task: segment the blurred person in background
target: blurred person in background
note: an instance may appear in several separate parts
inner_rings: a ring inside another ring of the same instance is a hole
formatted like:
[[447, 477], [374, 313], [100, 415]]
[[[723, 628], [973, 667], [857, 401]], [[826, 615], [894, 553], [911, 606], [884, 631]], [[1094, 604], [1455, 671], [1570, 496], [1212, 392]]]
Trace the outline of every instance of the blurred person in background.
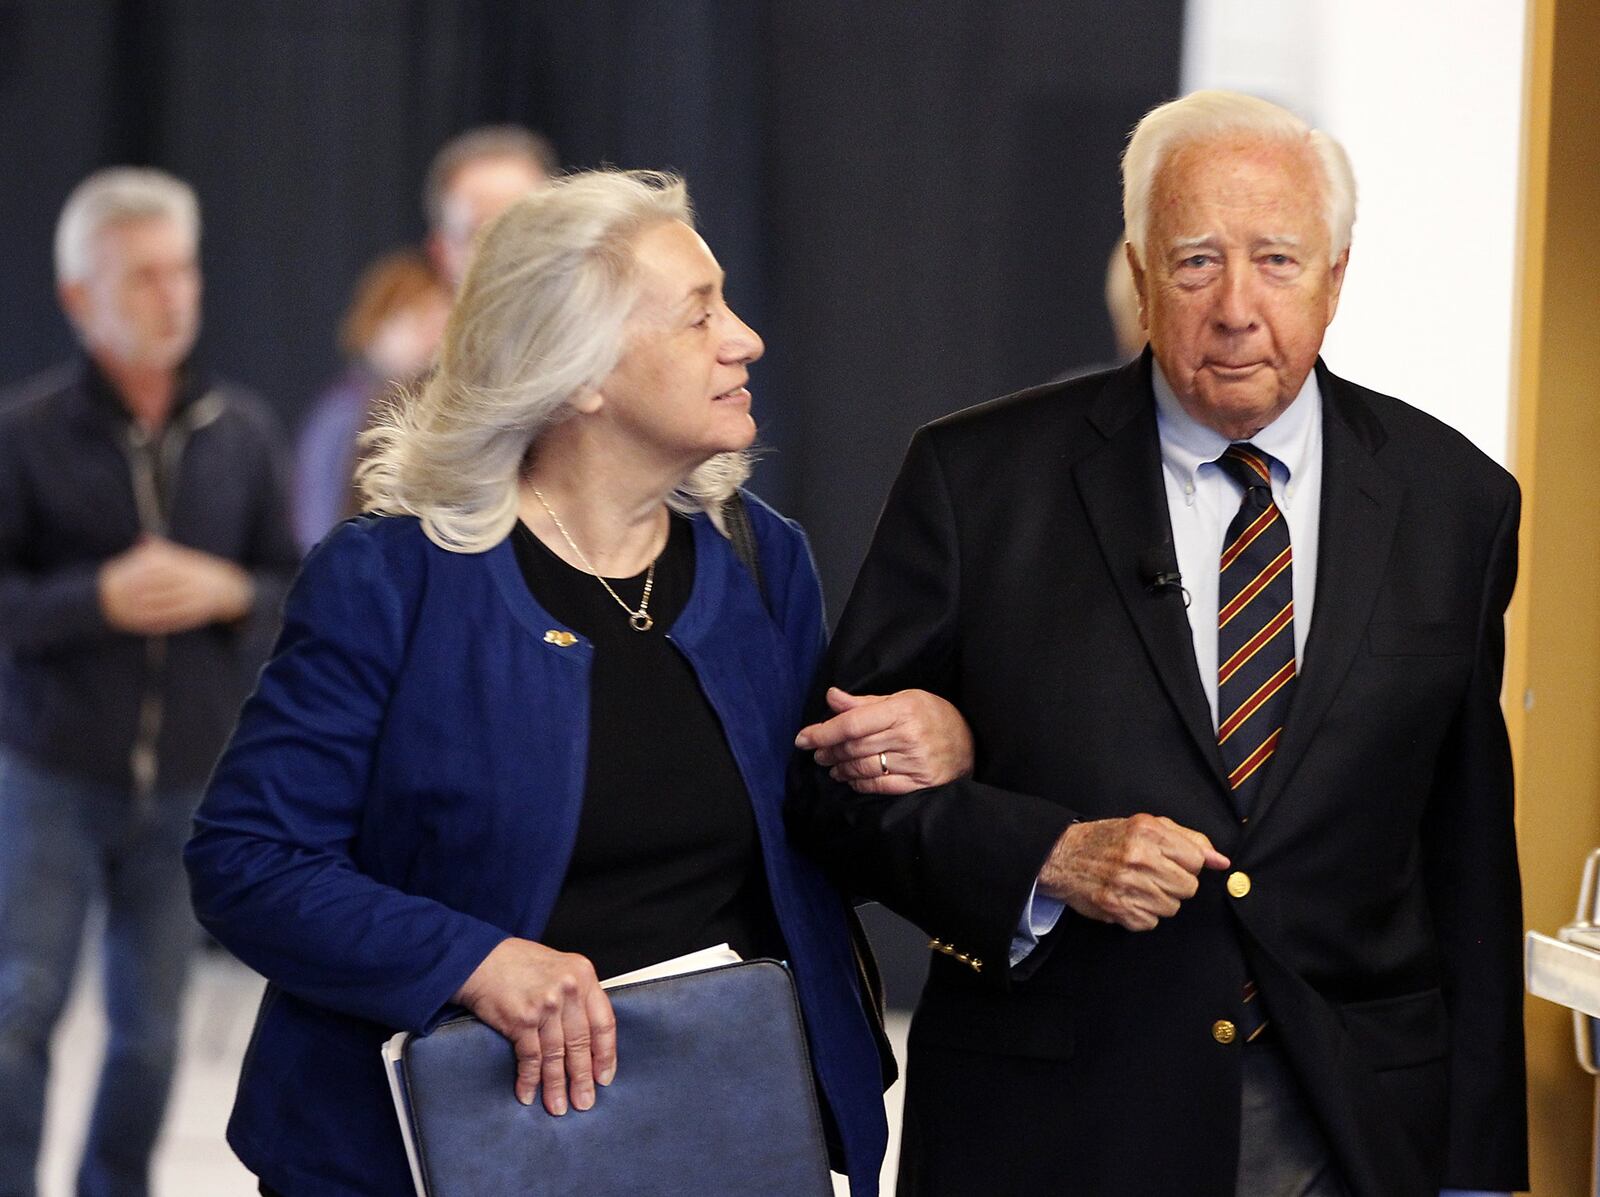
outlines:
[[560, 162], [552, 142], [543, 135], [515, 124], [474, 127], [451, 138], [435, 153], [424, 182], [423, 201], [428, 227], [427, 249], [437, 268], [453, 289], [459, 287], [466, 273], [477, 232], [515, 201], [547, 183], [560, 172]]
[[[402, 251], [372, 264], [359, 282], [342, 330], [341, 348], [353, 367], [313, 404], [297, 445], [294, 508], [297, 538], [307, 551], [339, 521], [354, 513], [354, 471], [359, 459], [357, 442], [373, 410], [393, 385], [414, 382], [431, 364], [444, 323], [432, 282], [410, 255]], [[553, 144], [543, 135], [513, 124], [471, 128], [451, 138], [435, 153], [423, 185], [423, 206], [428, 225], [425, 253], [445, 291], [444, 307], [464, 277], [478, 231], [515, 201], [546, 184], [561, 169]]]
[[[284, 633], [212, 781], [187, 852], [196, 910], [207, 929], [270, 980], [229, 1127], [229, 1141], [269, 1194], [390, 1196], [410, 1190], [407, 1162], [378, 1050], [396, 1028], [424, 1034], [462, 1006], [508, 1038], [506, 1090], [557, 1115], [583, 1116], [628, 1057], [597, 979], [726, 941], [742, 955], [790, 962], [838, 1165], [858, 1195], [875, 1193], [886, 1133], [881, 1091], [894, 1066], [853, 951], [848, 904], [784, 838], [781, 813], [793, 737], [825, 637], [820, 587], [802, 531], [742, 490], [755, 430], [747, 381], [764, 343], [727, 305], [720, 266], [694, 228], [684, 185], [669, 176], [604, 170], [566, 177], [516, 203], [486, 231], [449, 320], [438, 369], [410, 401], [384, 410], [360, 476], [370, 515], [342, 524], [311, 554], [287, 604]], [[884, 743], [906, 785], [947, 780], [971, 767], [965, 727], [947, 702], [855, 699], [911, 714]], [[760, 577], [730, 540], [743, 527]]]
[[100, 959], [110, 1036], [77, 1183], [83, 1196], [143, 1194], [174, 1066], [176, 1025], [188, 958], [198, 936], [186, 898], [180, 852], [203, 785], [266, 649], [297, 557], [285, 510], [275, 421], [260, 399], [215, 379], [190, 357], [200, 320], [199, 210], [190, 186], [158, 170], [117, 167], [88, 176], [69, 196], [56, 229], [55, 261], [60, 301], [84, 349], [79, 360], [25, 383], [0, 409], [0, 1195], [31, 1195], [42, 1128], [51, 1033], [68, 994], [90, 905], [103, 902], [106, 919]]
[[451, 293], [425, 254], [411, 248], [384, 255], [364, 270], [340, 328], [339, 345], [349, 364], [343, 377], [315, 402], [297, 439], [293, 498], [296, 537], [306, 552], [341, 520], [360, 510], [353, 476], [357, 460], [357, 437], [368, 425], [373, 408], [391, 387], [409, 388], [432, 365], [449, 311]]

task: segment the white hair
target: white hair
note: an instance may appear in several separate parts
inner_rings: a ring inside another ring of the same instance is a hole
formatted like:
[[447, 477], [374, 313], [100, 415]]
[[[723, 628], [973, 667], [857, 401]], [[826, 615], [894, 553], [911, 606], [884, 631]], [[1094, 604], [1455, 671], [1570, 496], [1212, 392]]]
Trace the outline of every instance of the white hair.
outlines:
[[[431, 541], [454, 552], [481, 552], [508, 536], [517, 518], [518, 485], [533, 445], [543, 431], [572, 413], [572, 401], [601, 384], [625, 353], [625, 326], [640, 294], [632, 242], [647, 227], [674, 220], [693, 225], [691, 206], [682, 180], [669, 174], [611, 169], [571, 174], [516, 202], [486, 229], [448, 321], [438, 368], [415, 395], [392, 402], [362, 439], [369, 451], [356, 476], [368, 511], [416, 514]], [[667, 501], [677, 511], [718, 513], [721, 505], [748, 476], [752, 465], [746, 453], [722, 453], [694, 470]]]
[[1314, 129], [1292, 112], [1257, 97], [1221, 90], [1201, 90], [1156, 107], [1144, 116], [1131, 136], [1122, 161], [1124, 222], [1135, 253], [1143, 262], [1149, 227], [1149, 206], [1155, 178], [1171, 153], [1181, 146], [1239, 134], [1309, 150], [1321, 178], [1323, 207], [1330, 243], [1330, 261], [1336, 261], [1350, 245], [1356, 205], [1356, 185], [1349, 159], [1341, 145], [1326, 133]]
[[200, 230], [199, 204], [191, 186], [162, 170], [118, 165], [97, 171], [78, 183], [66, 200], [56, 226], [54, 242], [55, 271], [58, 283], [81, 282], [92, 270], [95, 238], [107, 227], [132, 221], [165, 218], [179, 225], [193, 245], [198, 245]]

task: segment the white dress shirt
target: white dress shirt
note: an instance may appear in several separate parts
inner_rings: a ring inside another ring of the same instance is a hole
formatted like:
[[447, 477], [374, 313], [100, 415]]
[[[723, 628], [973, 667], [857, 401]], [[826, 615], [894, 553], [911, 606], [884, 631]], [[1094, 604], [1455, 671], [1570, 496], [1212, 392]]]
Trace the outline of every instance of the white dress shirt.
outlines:
[[[1244, 489], [1215, 462], [1230, 445], [1229, 439], [1191, 417], [1182, 407], [1156, 362], [1152, 374], [1165, 489], [1178, 564], [1189, 600], [1187, 611], [1197, 666], [1211, 711], [1214, 729], [1217, 724], [1217, 627], [1220, 560], [1228, 527], [1237, 514]], [[1322, 402], [1314, 371], [1286, 411], [1247, 442], [1272, 457], [1272, 497], [1287, 521], [1293, 553], [1294, 640], [1297, 673], [1302, 667], [1315, 594], [1322, 474]]]

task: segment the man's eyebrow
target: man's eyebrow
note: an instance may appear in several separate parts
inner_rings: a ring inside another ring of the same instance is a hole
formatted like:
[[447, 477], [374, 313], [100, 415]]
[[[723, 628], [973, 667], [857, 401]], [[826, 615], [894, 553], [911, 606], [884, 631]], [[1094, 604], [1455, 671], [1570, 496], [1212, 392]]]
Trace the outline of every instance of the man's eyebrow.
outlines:
[[1213, 248], [1219, 241], [1214, 234], [1203, 235], [1176, 239], [1170, 243], [1169, 248], [1175, 251], [1203, 248]]
[[1302, 243], [1302, 239], [1295, 235], [1287, 233], [1265, 235], [1254, 240], [1253, 247], [1258, 248], [1270, 245], [1275, 245], [1298, 249]]

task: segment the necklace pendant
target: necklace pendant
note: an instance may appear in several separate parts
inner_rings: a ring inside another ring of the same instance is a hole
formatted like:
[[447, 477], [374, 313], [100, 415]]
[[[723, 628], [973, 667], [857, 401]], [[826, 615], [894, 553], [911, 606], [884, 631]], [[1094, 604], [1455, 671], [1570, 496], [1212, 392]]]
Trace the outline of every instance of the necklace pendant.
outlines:
[[647, 612], [640, 610], [630, 614], [629, 619], [630, 627], [637, 632], [648, 632], [653, 626], [654, 620]]

